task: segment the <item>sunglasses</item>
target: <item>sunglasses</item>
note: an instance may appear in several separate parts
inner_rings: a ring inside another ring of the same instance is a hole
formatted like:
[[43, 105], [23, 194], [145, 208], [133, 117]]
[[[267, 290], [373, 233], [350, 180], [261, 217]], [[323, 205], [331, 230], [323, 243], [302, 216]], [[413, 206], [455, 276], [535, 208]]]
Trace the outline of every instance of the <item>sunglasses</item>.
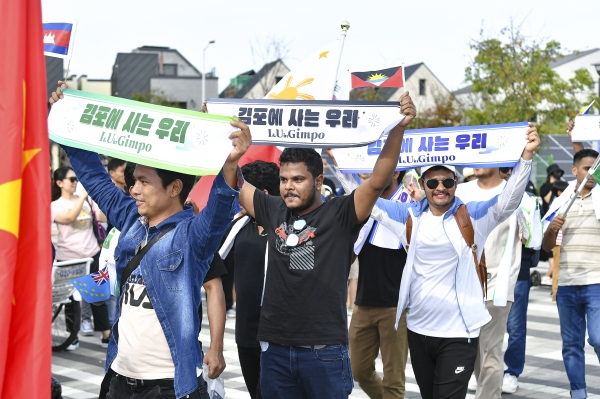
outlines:
[[430, 189], [432, 190], [436, 189], [439, 185], [441, 182], [443, 186], [448, 189], [454, 187], [455, 183], [455, 179], [451, 178], [447, 178], [442, 180], [433, 179], [429, 179], [425, 181], [425, 185]]
[[62, 180], [69, 180], [72, 182], [70, 183], [74, 183], [78, 182], [78, 178], [73, 176], [71, 177], [67, 177], [64, 179]]
[[296, 233], [299, 232], [306, 227], [307, 224], [305, 220], [304, 220], [300, 218], [294, 222], [292, 226], [295, 233], [293, 233], [289, 235], [288, 236], [286, 240], [286, 246], [290, 247], [294, 247], [298, 245], [299, 241], [299, 237]]
[[499, 170], [501, 173], [506, 174], [514, 168], [509, 167], [500, 167]]

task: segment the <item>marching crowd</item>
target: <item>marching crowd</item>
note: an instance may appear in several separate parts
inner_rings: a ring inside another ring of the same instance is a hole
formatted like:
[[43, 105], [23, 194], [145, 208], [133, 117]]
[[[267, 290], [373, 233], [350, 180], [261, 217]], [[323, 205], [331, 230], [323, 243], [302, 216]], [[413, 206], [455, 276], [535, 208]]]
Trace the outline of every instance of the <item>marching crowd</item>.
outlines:
[[[260, 160], [238, 168], [238, 161], [252, 142], [249, 128], [243, 122], [233, 122], [232, 149], [212, 187], [207, 204], [201, 211], [188, 199], [195, 177], [113, 159], [105, 168], [96, 153], [63, 146], [72, 166], [59, 168], [54, 173], [52, 219], [58, 226], [57, 261], [93, 257], [92, 272], [104, 265], [98, 240], [107, 239], [122, 291], [119, 297], [83, 311], [82, 335], [100, 331], [108, 352], [100, 398], [209, 398], [205, 377], [216, 378], [224, 370], [223, 341], [226, 312], [232, 305], [232, 284], [237, 298], [235, 336], [242, 373], [251, 398], [348, 398], [356, 381], [370, 398], [403, 398], [408, 353], [422, 398], [465, 398], [474, 373], [476, 398], [499, 398], [502, 392], [515, 392], [524, 366], [527, 305], [530, 285], [529, 269], [538, 263], [540, 244], [560, 265], [555, 271], [564, 360], [573, 399], [586, 398], [584, 351], [587, 321], [588, 341], [600, 357], [600, 315], [593, 304], [600, 300], [600, 193], [591, 178], [567, 214], [553, 217], [542, 238], [539, 202], [530, 179], [533, 155], [540, 142], [536, 128], [530, 122], [522, 157], [514, 168], [474, 168], [470, 181], [460, 184], [456, 168], [446, 165], [429, 165], [417, 171], [395, 172], [405, 130], [417, 113], [408, 92], [398, 100], [404, 118], [391, 130], [371, 175], [358, 178], [335, 171], [345, 193], [332, 197], [333, 182], [324, 182], [322, 156], [313, 149], [286, 148], [278, 165]], [[573, 171], [578, 180], [558, 192], [552, 188], [559, 175], [542, 196], [548, 214], [562, 208], [599, 154], [576, 143]], [[205, 355], [198, 339], [202, 317], [201, 286], [206, 292], [211, 344]], [[356, 279], [355, 297], [348, 302], [349, 277]], [[97, 231], [101, 222], [110, 223], [108, 238]], [[383, 378], [375, 371], [375, 360], [381, 352]], [[228, 270], [236, 273], [230, 284], [221, 283]], [[60, 87], [50, 98], [51, 105], [62, 98]], [[502, 354], [504, 333], [509, 333], [508, 349]], [[86, 190], [75, 195], [76, 182], [80, 181]], [[348, 306], [353, 308], [348, 329]]]

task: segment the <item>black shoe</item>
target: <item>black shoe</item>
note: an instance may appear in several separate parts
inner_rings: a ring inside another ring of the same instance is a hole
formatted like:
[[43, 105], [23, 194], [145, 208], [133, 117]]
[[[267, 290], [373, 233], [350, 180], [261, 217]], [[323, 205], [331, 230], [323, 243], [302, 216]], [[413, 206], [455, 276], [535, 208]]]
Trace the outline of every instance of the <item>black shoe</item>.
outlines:
[[106, 338], [101, 338], [101, 347], [104, 348], [108, 348], [108, 346], [110, 339], [110, 334], [109, 337], [105, 339]]

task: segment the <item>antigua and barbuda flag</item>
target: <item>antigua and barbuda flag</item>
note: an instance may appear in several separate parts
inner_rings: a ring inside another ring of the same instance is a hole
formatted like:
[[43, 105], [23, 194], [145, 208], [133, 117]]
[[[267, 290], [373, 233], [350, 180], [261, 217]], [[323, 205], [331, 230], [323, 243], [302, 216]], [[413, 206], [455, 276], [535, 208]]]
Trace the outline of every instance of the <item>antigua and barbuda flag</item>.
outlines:
[[111, 288], [108, 268], [104, 267], [98, 271], [75, 279], [69, 280], [80, 293], [82, 297], [86, 302], [91, 303], [105, 301], [109, 299], [111, 292]]
[[376, 71], [356, 72], [352, 72], [351, 76], [352, 82], [352, 88], [374, 87], [400, 88], [404, 87], [404, 70], [403, 66], [399, 66]]
[[589, 114], [591, 108], [595, 102], [595, 100], [593, 100], [587, 107], [583, 107], [579, 112], [578, 114], [580, 115]]
[[55, 22], [43, 23], [43, 32], [44, 54], [53, 57], [71, 59], [77, 21], [73, 20], [69, 22]]

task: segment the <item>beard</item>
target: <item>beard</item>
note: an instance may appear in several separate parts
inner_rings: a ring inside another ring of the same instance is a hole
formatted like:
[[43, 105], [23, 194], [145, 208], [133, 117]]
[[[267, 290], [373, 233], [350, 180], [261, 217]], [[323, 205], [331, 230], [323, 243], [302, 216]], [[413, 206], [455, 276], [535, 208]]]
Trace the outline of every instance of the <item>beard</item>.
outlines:
[[293, 208], [289, 207], [287, 208], [289, 209], [296, 212], [296, 213], [301, 212], [307, 209], [311, 206], [312, 206], [315, 201], [317, 192], [316, 188], [316, 184], [313, 190], [307, 200], [299, 205], [299, 206]]

